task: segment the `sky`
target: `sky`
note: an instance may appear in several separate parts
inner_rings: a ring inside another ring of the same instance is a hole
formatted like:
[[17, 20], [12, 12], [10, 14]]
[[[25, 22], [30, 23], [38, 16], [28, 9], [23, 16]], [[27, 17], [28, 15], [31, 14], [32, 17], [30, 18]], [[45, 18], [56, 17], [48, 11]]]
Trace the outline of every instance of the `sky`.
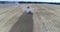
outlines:
[[1, 1], [30, 1], [35, 2], [33, 1], [38, 2], [60, 2], [60, 0], [0, 0]]

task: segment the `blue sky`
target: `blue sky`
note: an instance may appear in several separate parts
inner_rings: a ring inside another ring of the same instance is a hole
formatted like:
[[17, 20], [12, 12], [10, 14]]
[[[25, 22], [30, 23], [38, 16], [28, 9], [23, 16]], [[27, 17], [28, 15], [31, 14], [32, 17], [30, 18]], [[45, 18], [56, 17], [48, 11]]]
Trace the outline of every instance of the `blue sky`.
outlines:
[[1, 1], [31, 1], [34, 2], [32, 1], [43, 2], [60, 2], [60, 0], [0, 0]]

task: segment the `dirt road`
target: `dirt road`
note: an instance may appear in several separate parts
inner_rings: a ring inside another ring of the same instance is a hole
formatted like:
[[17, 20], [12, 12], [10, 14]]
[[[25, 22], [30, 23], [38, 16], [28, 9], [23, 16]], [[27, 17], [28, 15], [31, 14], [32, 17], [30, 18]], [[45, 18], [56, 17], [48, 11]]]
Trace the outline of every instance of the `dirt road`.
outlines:
[[11, 32], [33, 32], [33, 18], [32, 20], [33, 15], [24, 13], [23, 14], [15, 24], [10, 31]]

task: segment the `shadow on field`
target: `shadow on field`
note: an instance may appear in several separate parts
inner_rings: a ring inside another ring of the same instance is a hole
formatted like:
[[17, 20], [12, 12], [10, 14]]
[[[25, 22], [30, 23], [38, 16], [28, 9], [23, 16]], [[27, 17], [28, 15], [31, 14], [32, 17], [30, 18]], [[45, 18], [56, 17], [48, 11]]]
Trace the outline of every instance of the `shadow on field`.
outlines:
[[33, 15], [29, 14], [27, 14], [24, 12], [18, 20], [14, 25], [9, 32], [33, 32], [33, 18], [32, 20]]

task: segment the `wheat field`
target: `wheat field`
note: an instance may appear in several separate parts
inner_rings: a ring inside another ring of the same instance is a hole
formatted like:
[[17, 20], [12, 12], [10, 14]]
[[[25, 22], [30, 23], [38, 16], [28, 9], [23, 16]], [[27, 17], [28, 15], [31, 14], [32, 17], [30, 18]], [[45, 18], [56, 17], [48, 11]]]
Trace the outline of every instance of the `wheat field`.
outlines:
[[0, 32], [9, 32], [12, 27], [17, 21], [19, 18], [24, 12], [22, 9], [22, 7], [29, 6], [33, 8], [34, 9], [33, 16], [33, 24], [34, 22], [33, 27], [33, 32], [60, 32], [60, 5], [46, 4], [20, 4], [18, 5], [4, 8], [0, 8]]

